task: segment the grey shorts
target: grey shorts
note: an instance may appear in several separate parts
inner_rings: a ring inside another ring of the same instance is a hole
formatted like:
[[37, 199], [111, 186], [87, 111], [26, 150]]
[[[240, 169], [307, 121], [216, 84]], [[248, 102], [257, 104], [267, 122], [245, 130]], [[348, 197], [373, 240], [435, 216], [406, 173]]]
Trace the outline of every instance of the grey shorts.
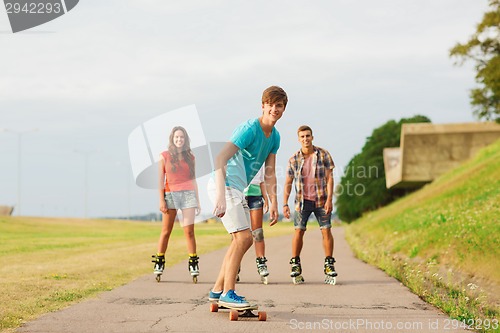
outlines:
[[[244, 195], [241, 191], [227, 186], [225, 191], [226, 203], [226, 210], [225, 214], [221, 219], [222, 222], [228, 233], [232, 233], [237, 232], [251, 228], [249, 209], [247, 202]], [[213, 179], [210, 180], [207, 186], [209, 197], [213, 204], [215, 203], [216, 189]]]
[[302, 210], [301, 212], [295, 212], [294, 217], [294, 225], [295, 229], [306, 230], [307, 222], [311, 214], [314, 213], [315, 216], [321, 229], [327, 228], [331, 228], [331, 213], [328, 215], [323, 207], [316, 207], [314, 201], [304, 200]]
[[197, 208], [198, 204], [195, 191], [191, 190], [186, 191], [165, 192], [165, 199], [168, 209], [178, 209]]

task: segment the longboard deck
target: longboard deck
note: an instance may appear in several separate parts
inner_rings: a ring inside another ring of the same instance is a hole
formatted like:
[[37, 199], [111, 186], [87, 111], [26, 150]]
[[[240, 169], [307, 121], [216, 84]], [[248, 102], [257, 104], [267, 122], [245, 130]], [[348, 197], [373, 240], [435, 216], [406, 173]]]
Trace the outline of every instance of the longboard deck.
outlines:
[[256, 304], [251, 304], [250, 306], [246, 307], [231, 307], [223, 305], [221, 305], [217, 303], [218, 308], [221, 309], [235, 310], [239, 311], [252, 310], [258, 310], [258, 305]]
[[239, 317], [244, 318], [258, 318], [259, 321], [267, 321], [267, 316], [266, 312], [262, 311], [258, 311], [257, 315], [252, 312], [252, 310], [257, 310], [259, 305], [253, 304], [247, 307], [232, 307], [220, 305], [216, 302], [212, 301], [210, 305], [210, 312], [218, 312], [219, 309], [225, 309], [230, 310], [229, 315], [229, 319], [232, 321], [236, 321]]

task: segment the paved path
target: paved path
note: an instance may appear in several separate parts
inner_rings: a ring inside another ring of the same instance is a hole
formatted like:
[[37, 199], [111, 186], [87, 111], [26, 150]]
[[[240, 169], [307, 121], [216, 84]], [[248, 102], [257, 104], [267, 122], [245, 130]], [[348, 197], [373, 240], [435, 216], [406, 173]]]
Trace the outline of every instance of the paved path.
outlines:
[[253, 247], [247, 254], [242, 264], [241, 281], [237, 286], [238, 293], [261, 305], [261, 310], [267, 311], [268, 322], [247, 321], [229, 322], [227, 312], [211, 313], [206, 298], [216, 276], [225, 250], [220, 250], [200, 257], [201, 273], [198, 284], [193, 284], [187, 272], [187, 261], [166, 270], [161, 283], [156, 283], [152, 274], [140, 278], [124, 286], [102, 294], [98, 297], [44, 316], [23, 326], [17, 332], [72, 333], [94, 333], [185, 332], [283, 332], [306, 331], [345, 332], [460, 332], [452, 329], [457, 323], [413, 294], [396, 280], [389, 277], [383, 272], [356, 259], [345, 241], [343, 228], [334, 228], [336, 267], [339, 274], [336, 286], [324, 285], [322, 268], [323, 258], [320, 233], [317, 229], [306, 232], [303, 252], [301, 257], [306, 284], [293, 286], [289, 277], [289, 261], [291, 246], [291, 235], [266, 240], [267, 254], [270, 273], [268, 286], [261, 284], [255, 268]]

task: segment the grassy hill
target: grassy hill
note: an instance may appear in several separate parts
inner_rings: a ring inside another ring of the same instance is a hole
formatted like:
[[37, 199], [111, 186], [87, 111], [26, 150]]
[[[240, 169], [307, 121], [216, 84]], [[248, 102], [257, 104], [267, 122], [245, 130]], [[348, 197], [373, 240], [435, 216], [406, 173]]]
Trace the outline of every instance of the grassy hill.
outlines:
[[[416, 192], [374, 212], [367, 214], [350, 225], [346, 230], [347, 238], [358, 257], [365, 261], [378, 266], [401, 281], [425, 300], [439, 307], [453, 317], [469, 323], [476, 321], [499, 320], [500, 268], [500, 140], [490, 146], [483, 149], [472, 159]], [[480, 325], [479, 330], [486, 328]]]

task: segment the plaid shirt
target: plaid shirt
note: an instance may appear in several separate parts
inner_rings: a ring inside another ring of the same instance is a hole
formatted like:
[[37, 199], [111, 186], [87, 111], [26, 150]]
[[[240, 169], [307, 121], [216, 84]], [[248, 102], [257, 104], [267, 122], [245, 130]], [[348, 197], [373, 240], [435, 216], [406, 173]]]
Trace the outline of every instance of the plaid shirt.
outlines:
[[[328, 151], [319, 147], [313, 146], [314, 150], [312, 164], [314, 172], [314, 179], [316, 194], [316, 207], [324, 207], [328, 196], [327, 187], [326, 170], [333, 170], [335, 166], [332, 158]], [[301, 150], [299, 150], [290, 158], [287, 171], [288, 176], [295, 180], [295, 188], [296, 192], [295, 203], [295, 211], [301, 211], [303, 206], [303, 197], [304, 175], [302, 175], [302, 170], [305, 160], [304, 156]]]

